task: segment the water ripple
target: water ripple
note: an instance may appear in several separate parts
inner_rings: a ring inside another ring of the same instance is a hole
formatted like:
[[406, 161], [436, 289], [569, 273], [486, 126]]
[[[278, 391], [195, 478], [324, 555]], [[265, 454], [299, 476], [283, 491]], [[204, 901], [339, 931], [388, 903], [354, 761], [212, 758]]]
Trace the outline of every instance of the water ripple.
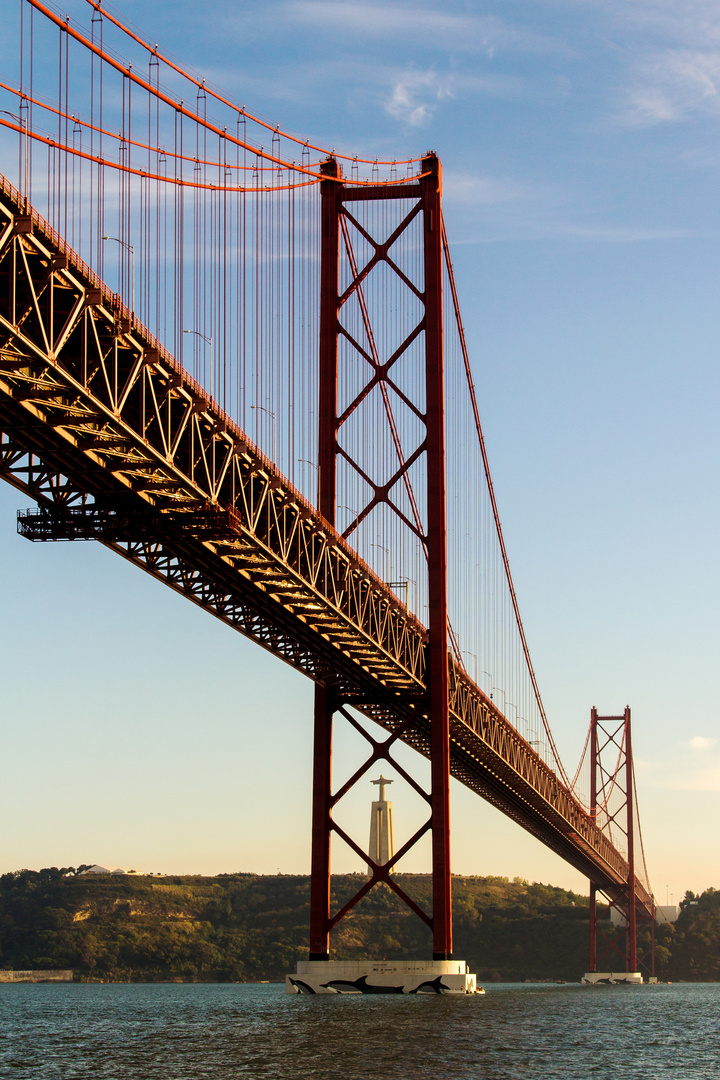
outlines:
[[716, 985], [677, 985], [668, 987], [492, 986], [485, 997], [290, 997], [277, 985], [0, 985], [0, 1078], [23, 1080], [287, 1080], [310, 1076], [315, 1080], [375, 1078], [382, 1080], [583, 1080], [596, 1077], [621, 1080], [716, 1080], [720, 1074], [720, 988]]

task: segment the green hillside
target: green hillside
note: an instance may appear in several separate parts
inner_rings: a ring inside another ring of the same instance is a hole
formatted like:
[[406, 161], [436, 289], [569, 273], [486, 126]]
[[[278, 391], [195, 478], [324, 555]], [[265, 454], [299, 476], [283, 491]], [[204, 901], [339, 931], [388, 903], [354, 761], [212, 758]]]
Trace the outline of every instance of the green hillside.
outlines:
[[[0, 877], [0, 967], [17, 969], [72, 968], [81, 979], [116, 981], [239, 981], [276, 980], [293, 971], [297, 960], [306, 956], [309, 914], [309, 877], [233, 874], [216, 877], [78, 876], [69, 868], [22, 871]], [[578, 979], [587, 967], [588, 913], [587, 898], [556, 887], [503, 878], [453, 877], [455, 955], [467, 959], [481, 980]], [[384, 886], [365, 897], [333, 935], [333, 958], [426, 958], [432, 953], [428, 929]], [[720, 895], [710, 890], [698, 899], [689, 894], [676, 928], [661, 928], [658, 955], [664, 974], [677, 978], [720, 978]], [[398, 884], [425, 908], [430, 909], [430, 878], [425, 875], [397, 875]], [[332, 877], [333, 908], [337, 908], [356, 891], [362, 879], [351, 875]]]

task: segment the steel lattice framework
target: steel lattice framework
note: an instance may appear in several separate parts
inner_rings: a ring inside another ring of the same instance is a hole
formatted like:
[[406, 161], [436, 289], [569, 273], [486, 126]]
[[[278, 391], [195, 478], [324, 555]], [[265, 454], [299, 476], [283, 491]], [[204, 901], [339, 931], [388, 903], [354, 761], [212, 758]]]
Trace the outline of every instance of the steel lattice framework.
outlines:
[[[0, 475], [39, 504], [39, 509], [20, 516], [20, 530], [32, 539], [97, 539], [312, 678], [339, 708], [350, 705], [429, 757], [431, 737], [427, 668], [427, 631], [324, 517], [297, 491], [49, 225], [3, 180], [0, 186]], [[551, 848], [611, 896], [627, 888], [631, 873], [628, 863], [579, 802], [451, 656], [448, 665], [450, 772]], [[653, 900], [636, 879], [634, 889], [637, 908], [650, 915]]]
[[[654, 974], [655, 922], [654, 910], [649, 912], [644, 906], [631, 902], [637, 891], [635, 840], [636, 828], [635, 787], [631, 733], [631, 709], [627, 707], [621, 716], [600, 716], [596, 708], [592, 708], [589, 734], [590, 752], [591, 810], [607, 829], [619, 835], [627, 850], [628, 870], [626, 889], [607, 890], [591, 880], [590, 891], [590, 937], [589, 970], [594, 973], [603, 959], [614, 954], [619, 955], [628, 972], [638, 971], [638, 935], [639, 923], [649, 924], [651, 942], [649, 964], [647, 955], [642, 961], [649, 974]], [[625, 932], [620, 949], [612, 921], [609, 927], [598, 919], [597, 894], [604, 892], [610, 911], [614, 909]]]

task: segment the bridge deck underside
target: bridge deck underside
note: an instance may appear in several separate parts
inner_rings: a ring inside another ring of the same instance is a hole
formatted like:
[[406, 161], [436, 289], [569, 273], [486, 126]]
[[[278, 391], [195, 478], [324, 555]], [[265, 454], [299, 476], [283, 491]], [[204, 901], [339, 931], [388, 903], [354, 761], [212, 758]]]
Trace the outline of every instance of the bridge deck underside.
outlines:
[[[390, 731], [405, 725], [401, 738], [427, 756], [430, 743], [425, 681], [426, 631], [386, 586], [198, 386], [34, 211], [27, 213], [9, 184], [0, 182], [0, 475], [39, 504], [40, 511], [23, 516], [21, 531], [32, 539], [97, 539], [278, 656]], [[478, 687], [450, 659], [451, 769], [455, 777], [504, 812], [611, 895], [627, 880], [627, 864], [593, 820]], [[651, 899], [638, 884], [635, 903], [649, 911]]]

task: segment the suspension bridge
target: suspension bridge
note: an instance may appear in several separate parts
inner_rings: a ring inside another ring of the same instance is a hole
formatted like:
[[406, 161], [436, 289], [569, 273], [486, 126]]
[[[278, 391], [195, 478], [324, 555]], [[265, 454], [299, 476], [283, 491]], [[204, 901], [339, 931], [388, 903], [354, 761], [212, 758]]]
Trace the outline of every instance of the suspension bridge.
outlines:
[[[313, 679], [315, 686], [310, 961], [328, 961], [331, 931], [369, 889], [383, 882], [429, 927], [435, 961], [452, 960], [449, 786], [451, 775], [494, 805], [590, 879], [590, 971], [619, 948], [615, 969], [638, 971], [637, 923], [654, 926], [655, 906], [642, 850], [633, 773], [629, 708], [614, 718], [593, 714], [582, 760], [572, 776], [559, 758], [533, 670], [498, 516], [442, 211], [442, 168], [436, 153], [401, 162], [347, 158], [274, 128], [182, 68], [96, 0], [83, 27], [40, 0], [20, 0], [16, 68], [0, 77], [0, 475], [37, 504], [18, 513], [18, 531], [32, 541], [97, 540]], [[332, 812], [344, 795], [377, 761], [386, 761], [428, 804], [427, 822], [394, 853], [393, 866], [427, 833], [432, 841], [433, 905], [427, 912], [339, 825]], [[370, 876], [339, 912], [330, 908], [330, 851], [333, 834], [373, 868]], [[366, 740], [367, 756], [347, 779], [332, 777], [332, 725], [350, 723]], [[392, 757], [400, 741], [431, 760], [429, 791]], [[597, 916], [596, 895], [620, 912], [626, 931], [620, 942]]]

